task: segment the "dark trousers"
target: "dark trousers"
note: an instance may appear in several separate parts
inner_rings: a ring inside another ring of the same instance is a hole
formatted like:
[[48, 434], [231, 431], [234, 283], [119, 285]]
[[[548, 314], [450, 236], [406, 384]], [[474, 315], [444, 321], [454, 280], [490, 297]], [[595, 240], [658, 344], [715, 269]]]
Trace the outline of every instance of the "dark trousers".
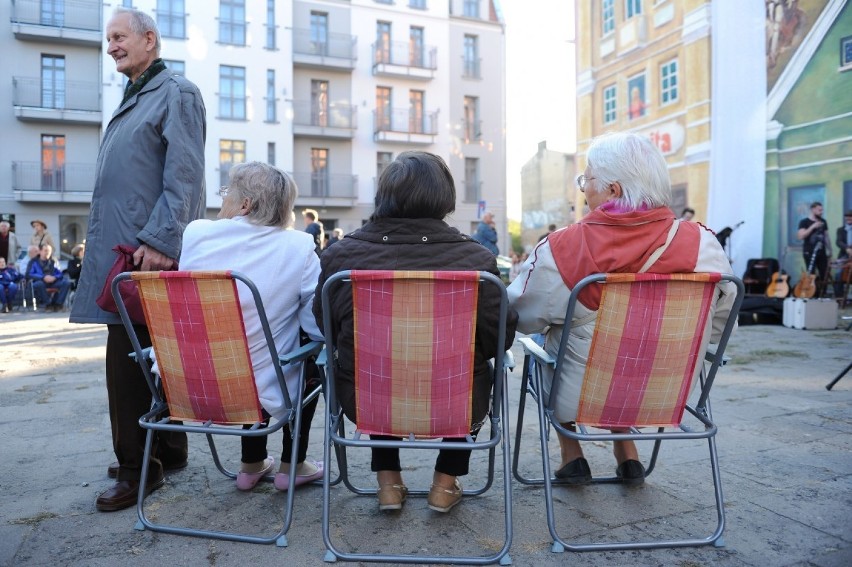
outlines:
[[[266, 445], [268, 435], [249, 437], [241, 437], [241, 462], [246, 463], [256, 463], [264, 460], [268, 456]], [[298, 440], [297, 459], [297, 464], [302, 462], [306, 459], [309, 440], [311, 423], [318, 403], [318, 397], [316, 397], [303, 408], [300, 423], [300, 436]], [[280, 463], [289, 463], [293, 445], [292, 433], [289, 424], [283, 427], [283, 446]], [[304, 396], [315, 387], [316, 382], [311, 381], [306, 383]], [[265, 409], [263, 413], [266, 418], [265, 424], [269, 422], [269, 416]], [[244, 426], [245, 430], [251, 426]]]
[[[40, 280], [33, 280], [32, 284], [34, 297], [39, 305], [46, 306], [51, 304], [62, 306], [70, 289], [70, 281], [64, 278], [61, 278], [52, 283], [48, 284]], [[47, 288], [53, 288], [58, 290], [51, 298], [47, 292]]]
[[[471, 450], [440, 450], [433, 470], [452, 476], [463, 476], [468, 474]], [[396, 471], [402, 471], [399, 456], [399, 449], [393, 448], [372, 448], [371, 470], [375, 472], [383, 470]], [[372, 440], [399, 440], [397, 437], [378, 435], [369, 435]], [[443, 442], [464, 442], [465, 438], [444, 438]]]
[[[118, 480], [139, 480], [143, 461], [146, 431], [138, 425], [138, 418], [151, 409], [152, 396], [140, 366], [127, 355], [134, 349], [123, 325], [108, 325], [108, 333], [106, 353], [106, 380], [114, 451], [120, 465]], [[158, 479], [163, 473], [162, 463], [176, 465], [186, 461], [188, 449], [186, 433], [181, 432], [154, 432], [150, 464], [149, 479]], [[133, 327], [143, 349], [151, 345], [151, 340], [146, 326], [137, 325]]]

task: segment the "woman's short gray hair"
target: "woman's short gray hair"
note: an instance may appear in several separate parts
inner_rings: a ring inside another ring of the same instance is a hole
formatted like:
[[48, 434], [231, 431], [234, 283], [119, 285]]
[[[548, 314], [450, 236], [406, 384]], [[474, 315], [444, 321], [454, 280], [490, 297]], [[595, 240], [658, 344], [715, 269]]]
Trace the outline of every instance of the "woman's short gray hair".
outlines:
[[240, 199], [247, 198], [250, 204], [246, 219], [251, 223], [256, 225], [286, 228], [292, 224], [293, 220], [292, 208], [298, 194], [296, 185], [292, 178], [284, 172], [270, 165], [260, 162], [255, 161], [233, 165], [229, 172], [230, 190], [235, 191]]
[[158, 56], [161, 48], [161, 37], [155, 20], [148, 14], [142, 11], [136, 9], [123, 7], [116, 7], [114, 11], [114, 15], [125, 14], [130, 14], [130, 21], [129, 23], [131, 31], [139, 35], [143, 35], [149, 31], [153, 31], [155, 35], [155, 49]]
[[601, 189], [615, 182], [621, 184], [622, 196], [615, 203], [622, 208], [629, 210], [637, 210], [644, 205], [650, 208], [657, 208], [671, 205], [672, 198], [671, 183], [665, 159], [656, 146], [646, 137], [633, 133], [611, 132], [595, 138], [587, 150], [587, 162], [599, 182], [597, 186]]

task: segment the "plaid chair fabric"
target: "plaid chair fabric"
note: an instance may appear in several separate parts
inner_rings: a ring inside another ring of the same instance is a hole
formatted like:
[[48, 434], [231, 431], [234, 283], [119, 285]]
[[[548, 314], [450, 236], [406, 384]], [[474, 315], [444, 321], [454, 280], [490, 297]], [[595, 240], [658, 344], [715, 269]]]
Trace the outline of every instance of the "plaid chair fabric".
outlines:
[[479, 272], [429, 272], [351, 271], [353, 301], [355, 384], [356, 407], [359, 430], [364, 433], [400, 436], [443, 437], [463, 437], [471, 431], [473, 371]]
[[229, 272], [194, 272], [164, 271], [160, 272], [133, 272], [131, 277], [137, 284], [141, 301], [147, 319], [159, 371], [172, 419], [187, 421], [212, 421], [219, 424], [253, 424], [263, 419], [253, 372], [236, 283]]
[[719, 274], [608, 274], [602, 289], [602, 296], [579, 402], [577, 423], [604, 428], [639, 426], [669, 427], [680, 425], [696, 366], [704, 355], [699, 350]]

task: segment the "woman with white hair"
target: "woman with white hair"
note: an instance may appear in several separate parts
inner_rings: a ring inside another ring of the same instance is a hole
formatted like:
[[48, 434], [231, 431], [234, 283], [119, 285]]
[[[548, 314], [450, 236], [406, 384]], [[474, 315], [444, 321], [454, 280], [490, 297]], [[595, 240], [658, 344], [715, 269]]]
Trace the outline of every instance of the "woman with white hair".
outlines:
[[[216, 270], [227, 269], [244, 273], [256, 286], [262, 299], [277, 352], [291, 352], [300, 346], [300, 327], [311, 339], [323, 340], [312, 313], [313, 300], [320, 268], [312, 237], [305, 232], [292, 230], [293, 204], [297, 195], [296, 185], [288, 175], [272, 166], [258, 162], [236, 164], [229, 171], [230, 185], [221, 188], [219, 195], [224, 199], [217, 221], [202, 219], [191, 222], [184, 231], [179, 270]], [[285, 411], [283, 397], [265, 340], [252, 295], [243, 284], [237, 283], [259, 398], [265, 413], [280, 419]], [[273, 469], [274, 458], [267, 455], [266, 436], [242, 438], [242, 461], [236, 484], [239, 490], [251, 490], [262, 477]], [[303, 409], [301, 436], [299, 440], [296, 486], [321, 478], [323, 464], [306, 459], [310, 426], [317, 399]], [[288, 490], [292, 441], [289, 428], [285, 425], [281, 463], [273, 483], [278, 490]], [[287, 368], [285, 374], [288, 390], [293, 393], [298, 383], [298, 368]]]
[[[518, 331], [525, 333], [545, 333], [545, 350], [553, 355], [557, 353], [566, 323], [564, 319], [571, 290], [584, 277], [597, 273], [654, 273], [731, 272], [731, 266], [713, 233], [699, 223], [677, 220], [670, 208], [672, 195], [666, 160], [648, 138], [633, 133], [610, 133], [595, 139], [588, 148], [585, 172], [577, 177], [578, 189], [583, 192], [590, 211], [581, 221], [551, 234], [538, 245], [508, 289], [510, 303], [519, 315]], [[567, 428], [573, 428], [595, 320], [594, 313], [599, 307], [600, 291], [597, 285], [582, 291], [574, 314], [575, 320], [569, 323], [570, 335], [554, 416]], [[591, 471], [578, 442], [559, 435], [562, 462], [555, 476], [571, 484], [588, 484], [591, 480]], [[633, 441], [615, 441], [613, 450], [617, 463], [616, 475], [628, 486], [644, 483], [645, 472]], [[732, 283], [720, 284], [712, 320], [711, 343], [718, 339], [734, 301], [735, 289]], [[553, 377], [545, 370], [543, 388], [548, 396]], [[662, 252], [654, 261], [651, 257], [658, 251]]]

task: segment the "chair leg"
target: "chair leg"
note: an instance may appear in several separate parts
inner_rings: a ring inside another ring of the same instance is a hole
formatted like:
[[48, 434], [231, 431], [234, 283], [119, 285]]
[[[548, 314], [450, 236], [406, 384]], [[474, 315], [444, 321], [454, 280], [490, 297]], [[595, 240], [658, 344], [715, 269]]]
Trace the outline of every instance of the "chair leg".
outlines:
[[840, 374], [839, 374], [829, 383], [825, 386], [827, 390], [831, 390], [836, 383], [846, 374], [852, 369], [852, 361]]
[[529, 369], [531, 362], [531, 357], [526, 355], [522, 368], [522, 375], [516, 427], [515, 443], [512, 462], [512, 472], [515, 479], [524, 484], [528, 484], [528, 479], [519, 473], [519, 461], [526, 402], [527, 390], [529, 378]]

